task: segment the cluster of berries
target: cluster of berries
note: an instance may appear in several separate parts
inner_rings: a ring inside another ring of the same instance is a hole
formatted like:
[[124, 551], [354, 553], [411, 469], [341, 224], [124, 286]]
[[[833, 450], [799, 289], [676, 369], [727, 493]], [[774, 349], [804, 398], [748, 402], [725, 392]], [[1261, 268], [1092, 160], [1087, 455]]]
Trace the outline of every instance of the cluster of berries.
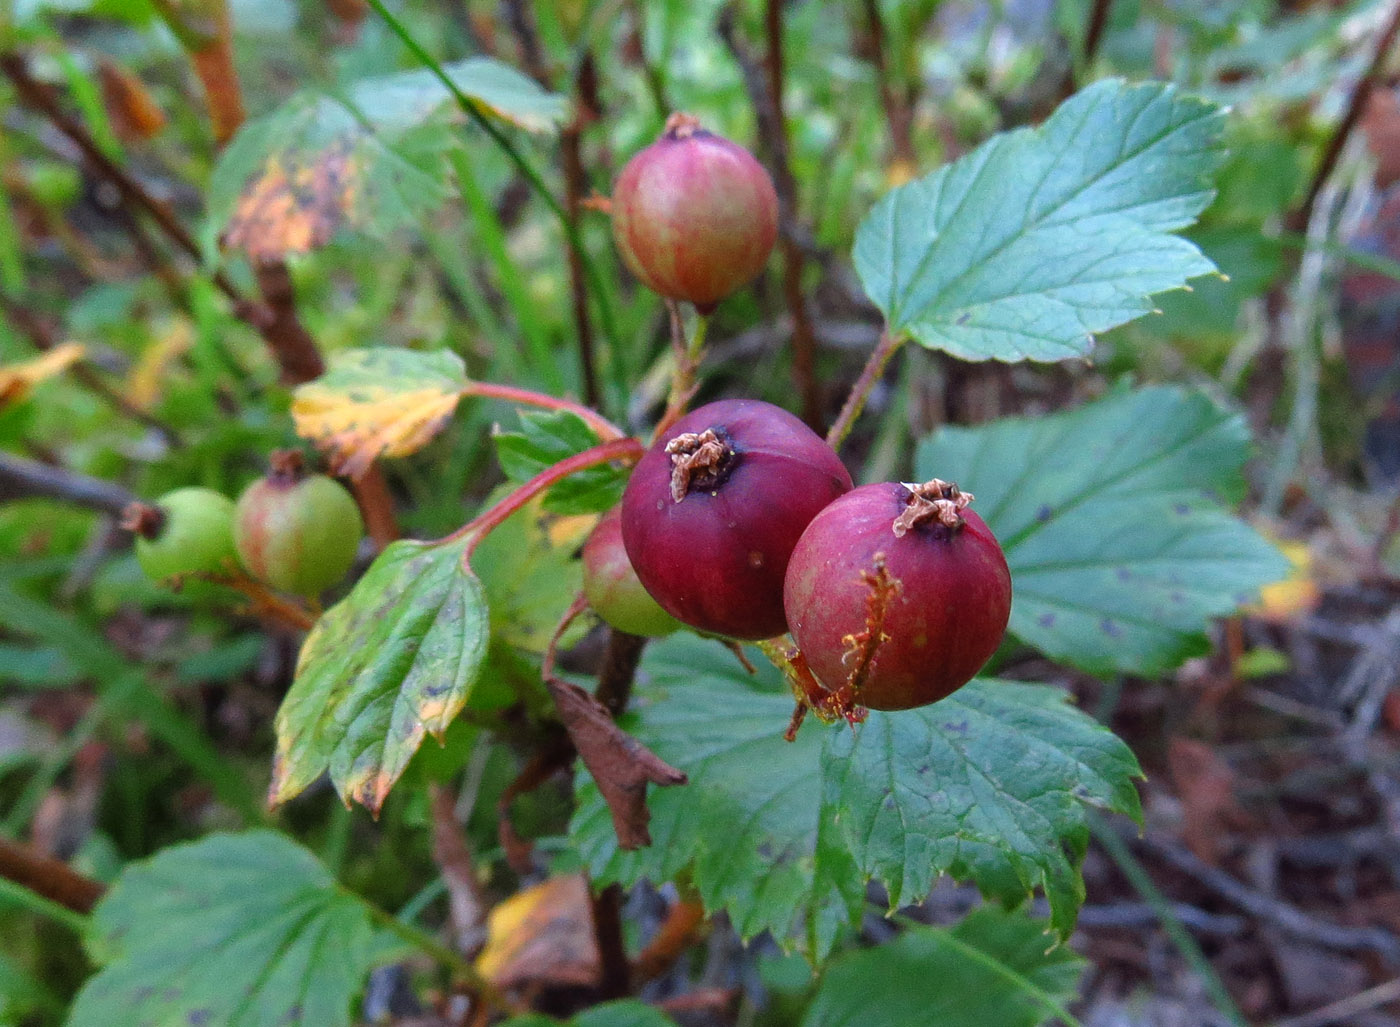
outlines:
[[[863, 709], [900, 710], [935, 702], [968, 682], [998, 647], [1008, 622], [1011, 597], [1010, 575], [999, 545], [983, 521], [966, 507], [973, 497], [947, 482], [873, 484], [856, 489], [835, 451], [794, 416], [768, 403], [733, 399], [704, 406], [672, 424], [638, 463], [619, 509], [605, 516], [584, 548], [585, 591], [596, 612], [616, 628], [638, 634], [663, 634], [683, 623], [699, 631], [735, 639], [766, 640], [791, 632], [797, 647], [780, 653], [803, 705], [826, 717], [859, 718]], [[746, 149], [701, 129], [694, 118], [673, 114], [661, 139], [633, 157], [617, 180], [612, 201], [614, 236], [624, 261], [643, 283], [667, 298], [692, 302], [702, 315], [763, 268], [777, 236], [778, 201], [769, 175]]]

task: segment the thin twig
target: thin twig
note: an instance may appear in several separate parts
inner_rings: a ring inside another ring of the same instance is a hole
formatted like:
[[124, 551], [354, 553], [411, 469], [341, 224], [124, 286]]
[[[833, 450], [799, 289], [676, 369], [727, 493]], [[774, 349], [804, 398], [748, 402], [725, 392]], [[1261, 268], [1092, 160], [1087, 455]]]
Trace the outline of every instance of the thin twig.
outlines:
[[1286, 934], [1328, 948], [1344, 951], [1368, 951], [1376, 953], [1391, 964], [1400, 963], [1400, 940], [1388, 931], [1376, 928], [1339, 925], [1313, 916], [1293, 906], [1250, 888], [1224, 870], [1211, 866], [1184, 848], [1148, 834], [1137, 840], [1139, 844], [1173, 867], [1254, 916], [1273, 925]]
[[79, 914], [88, 914], [105, 892], [104, 885], [73, 870], [64, 862], [40, 855], [17, 843], [0, 838], [0, 876], [16, 883], [45, 898]]
[[57, 499], [108, 514], [119, 518], [126, 507], [137, 500], [136, 496], [115, 483], [23, 458], [0, 451], [0, 503], [25, 497], [41, 497]]
[[816, 374], [816, 342], [811, 319], [802, 291], [803, 252], [796, 242], [797, 206], [797, 184], [790, 165], [788, 139], [782, 98], [783, 66], [781, 0], [765, 0], [766, 55], [761, 65], [739, 37], [733, 5], [726, 7], [717, 26], [720, 35], [738, 63], [759, 123], [759, 130], [779, 203], [779, 245], [784, 261], [783, 290], [792, 319], [793, 379], [801, 400], [802, 418], [816, 430], [822, 421], [822, 393]]
[[1393, 5], [1377, 41], [1366, 70], [1357, 81], [1349, 98], [1344, 115], [1331, 135], [1310, 181], [1303, 203], [1286, 221], [1293, 231], [1301, 231], [1310, 223], [1314, 207], [1323, 188], [1336, 166], [1351, 134], [1364, 113], [1370, 97], [1381, 80], [1385, 61], [1400, 29], [1400, 0]]
[[828, 432], [826, 440], [832, 448], [839, 449], [865, 406], [871, 392], [881, 377], [889, 361], [904, 343], [903, 337], [895, 335], [886, 330], [882, 332], [879, 340], [847, 398], [836, 421]]
[[1400, 979], [1393, 979], [1380, 985], [1306, 1013], [1276, 1021], [1272, 1027], [1318, 1027], [1347, 1022], [1354, 1016], [1400, 999]]
[[432, 854], [446, 885], [449, 902], [449, 914], [458, 950], [471, 955], [484, 941], [483, 925], [488, 908], [483, 890], [475, 872], [473, 858], [455, 811], [456, 799], [446, 787], [438, 783], [430, 783], [429, 788], [430, 809], [432, 817]]
[[878, 0], [864, 0], [863, 6], [869, 32], [870, 58], [875, 68], [877, 84], [891, 137], [893, 158], [912, 170], [917, 162], [912, 139], [913, 109], [918, 83], [907, 83], [903, 96], [895, 90], [888, 66], [884, 25]]
[[[561, 160], [565, 187], [565, 209], [571, 235], [581, 235], [580, 218], [581, 202], [589, 190], [588, 177], [582, 160], [582, 130], [585, 122], [597, 115], [589, 109], [582, 89], [592, 66], [592, 54], [585, 54], [574, 81], [575, 113], [573, 120], [560, 133]], [[600, 406], [600, 394], [597, 376], [593, 329], [589, 314], [586, 275], [581, 249], [570, 246], [567, 251], [572, 310], [575, 326], [585, 402], [591, 406]]]
[[599, 989], [600, 997], [606, 999], [620, 998], [629, 994], [631, 985], [631, 967], [626, 953], [621, 916], [622, 889], [618, 884], [605, 886], [601, 892], [590, 891], [595, 935], [600, 958], [600, 972]]

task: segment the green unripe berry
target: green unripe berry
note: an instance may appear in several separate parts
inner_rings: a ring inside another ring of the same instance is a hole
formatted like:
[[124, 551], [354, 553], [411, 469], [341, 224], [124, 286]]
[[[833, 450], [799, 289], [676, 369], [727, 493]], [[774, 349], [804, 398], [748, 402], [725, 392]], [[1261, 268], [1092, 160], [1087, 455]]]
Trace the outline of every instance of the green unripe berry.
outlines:
[[251, 574], [279, 590], [300, 595], [316, 595], [343, 579], [353, 563], [365, 527], [355, 501], [346, 489], [328, 476], [302, 474], [299, 453], [287, 451], [274, 454], [272, 473], [248, 486], [235, 506], [233, 533], [239, 556]]
[[583, 589], [590, 606], [604, 621], [620, 631], [643, 636], [664, 636], [681, 627], [681, 623], [659, 606], [639, 580], [627, 556], [621, 534], [620, 508], [615, 508], [603, 516], [583, 546], [582, 556], [584, 572]]
[[193, 574], [224, 574], [237, 570], [238, 560], [232, 531], [234, 503], [222, 494], [206, 488], [189, 487], [175, 490], [160, 497], [154, 505], [134, 504], [128, 509], [124, 524], [137, 533], [135, 552], [139, 565], [152, 580], [163, 582]]

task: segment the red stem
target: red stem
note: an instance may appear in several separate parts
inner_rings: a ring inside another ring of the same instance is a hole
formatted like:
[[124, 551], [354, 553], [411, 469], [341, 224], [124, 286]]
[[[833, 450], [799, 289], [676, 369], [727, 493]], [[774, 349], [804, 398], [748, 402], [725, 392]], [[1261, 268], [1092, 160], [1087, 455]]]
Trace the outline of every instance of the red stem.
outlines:
[[469, 560], [479, 541], [519, 510], [535, 496], [569, 475], [594, 466], [616, 460], [636, 462], [646, 450], [636, 438], [621, 438], [606, 442], [567, 458], [541, 472], [517, 488], [498, 503], [456, 531], [440, 540], [438, 544], [446, 544], [470, 537], [463, 561]]
[[500, 399], [518, 404], [556, 410], [566, 410], [576, 414], [588, 424], [604, 442], [626, 438], [626, 433], [593, 409], [574, 401], [507, 385], [474, 381], [464, 390], [463, 395]]

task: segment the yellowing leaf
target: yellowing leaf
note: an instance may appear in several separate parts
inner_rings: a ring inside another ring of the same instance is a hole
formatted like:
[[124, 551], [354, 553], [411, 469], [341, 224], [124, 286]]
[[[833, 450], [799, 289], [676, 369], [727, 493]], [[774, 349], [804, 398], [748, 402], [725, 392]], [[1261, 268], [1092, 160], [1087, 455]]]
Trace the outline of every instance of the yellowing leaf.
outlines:
[[0, 368], [0, 408], [23, 400], [37, 384], [61, 373], [84, 356], [85, 350], [81, 344], [69, 342], [55, 347], [35, 359]]
[[358, 478], [378, 456], [400, 457], [413, 453], [430, 441], [450, 418], [468, 383], [461, 359], [446, 350], [428, 354], [399, 349], [383, 348], [345, 351], [332, 357], [329, 370], [320, 378], [296, 389], [291, 411], [297, 432], [327, 452], [334, 472]]
[[550, 879], [537, 886], [518, 892], [493, 909], [488, 919], [488, 940], [476, 963], [481, 974], [500, 988], [512, 989], [534, 983], [588, 987], [597, 985], [600, 963], [592, 921], [588, 884], [581, 873]]
[[271, 153], [257, 174], [248, 182], [230, 218], [224, 240], [229, 247], [244, 249], [254, 259], [274, 260], [288, 253], [303, 253], [328, 242], [338, 228], [354, 220], [354, 202], [363, 168], [354, 158], [352, 141], [340, 138], [322, 150], [306, 152], [278, 151]]
[[161, 396], [166, 370], [170, 363], [189, 351], [195, 341], [191, 324], [182, 318], [173, 322], [165, 331], [161, 332], [143, 352], [139, 361], [128, 375], [126, 382], [126, 393], [131, 402], [141, 409], [149, 410]]
[[1296, 540], [1276, 543], [1289, 562], [1289, 570], [1286, 578], [1260, 588], [1260, 601], [1248, 610], [1266, 620], [1277, 623], [1287, 622], [1315, 607], [1321, 596], [1321, 590], [1313, 575], [1313, 560], [1307, 545]]

